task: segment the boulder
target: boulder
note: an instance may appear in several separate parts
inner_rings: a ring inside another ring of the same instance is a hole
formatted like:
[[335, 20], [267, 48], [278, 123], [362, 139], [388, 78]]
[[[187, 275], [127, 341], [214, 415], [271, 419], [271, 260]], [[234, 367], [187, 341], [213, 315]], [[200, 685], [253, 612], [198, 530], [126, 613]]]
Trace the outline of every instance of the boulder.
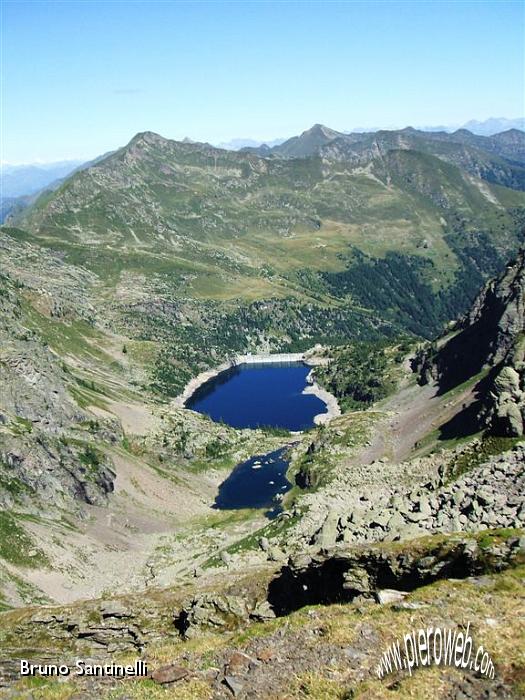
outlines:
[[324, 522], [314, 539], [314, 543], [323, 548], [329, 548], [335, 544], [338, 534], [338, 530], [339, 514], [332, 508], [328, 513]]
[[514, 368], [510, 366], [505, 366], [498, 374], [494, 382], [494, 386], [498, 395], [500, 395], [504, 392], [507, 392], [512, 395], [520, 391], [520, 376]]
[[230, 691], [234, 697], [238, 697], [242, 693], [244, 686], [242, 682], [238, 679], [232, 676], [226, 675], [224, 679], [223, 683]]
[[402, 515], [398, 512], [394, 512], [390, 517], [387, 524], [387, 530], [398, 532], [404, 529], [406, 525], [406, 522]]
[[269, 546], [269, 541], [267, 537], [261, 537], [259, 540], [259, 546], [261, 550], [265, 552], [268, 551], [270, 544]]
[[133, 613], [122, 603], [119, 601], [107, 601], [102, 603], [100, 609], [101, 615], [103, 619], [110, 618], [128, 618], [133, 617]]
[[503, 403], [498, 403], [496, 412], [495, 413], [495, 419], [498, 433], [504, 435], [519, 437], [523, 434], [523, 417], [519, 406], [510, 400]]
[[170, 664], [171, 665], [166, 665], [154, 670], [151, 674], [151, 679], [157, 683], [163, 685], [165, 685], [177, 682], [185, 678], [189, 675], [189, 670], [181, 666]]
[[391, 515], [389, 511], [383, 511], [371, 510], [368, 515], [369, 519], [369, 523], [371, 527], [377, 526], [385, 528], [390, 519]]
[[408, 592], [391, 589], [382, 589], [376, 591], [375, 595], [378, 603], [382, 605], [388, 604], [397, 603], [401, 602], [408, 594]]
[[250, 618], [262, 621], [273, 619], [276, 616], [270, 604], [266, 599], [257, 603], [253, 609], [250, 614]]
[[175, 626], [184, 637], [192, 636], [197, 627], [228, 628], [236, 628], [248, 620], [250, 611], [246, 600], [242, 596], [228, 595], [218, 595], [211, 593], [204, 593], [196, 596], [184, 604], [182, 608], [175, 616]]
[[257, 661], [243, 652], [239, 651], [234, 651], [227, 662], [226, 667], [228, 674], [235, 675], [246, 672], [252, 665], [257, 665]]

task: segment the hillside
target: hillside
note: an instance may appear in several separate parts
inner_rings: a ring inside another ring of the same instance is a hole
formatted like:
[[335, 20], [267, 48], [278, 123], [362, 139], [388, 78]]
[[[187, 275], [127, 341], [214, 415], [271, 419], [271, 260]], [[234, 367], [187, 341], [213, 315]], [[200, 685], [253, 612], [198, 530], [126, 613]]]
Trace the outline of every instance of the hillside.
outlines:
[[[519, 186], [520, 168], [493, 154], [410, 130], [364, 135], [355, 143], [318, 124], [298, 141], [318, 144], [319, 154], [300, 158], [266, 157], [217, 149], [205, 144], [173, 142], [149, 132], [136, 135], [128, 145], [66, 180], [56, 192], [43, 194], [36, 203], [8, 222], [7, 236], [60, 252], [70, 264], [83, 266], [97, 276], [97, 309], [114, 330], [159, 344], [149, 381], [163, 391], [177, 392], [192, 373], [232, 352], [269, 348], [291, 350], [308, 348], [317, 342], [342, 343], [352, 337], [371, 339], [407, 332], [428, 337], [440, 330], [444, 322], [466, 308], [487, 276], [497, 272], [523, 239], [525, 194], [495, 182]], [[164, 349], [169, 342], [177, 357], [176, 367], [167, 363]], [[377, 293], [378, 279], [390, 281], [386, 294]]]
[[[32, 655], [54, 660], [58, 649], [65, 663], [87, 655], [101, 663], [140, 656], [149, 662], [151, 678], [126, 682], [128, 697], [202, 698], [257, 697], [383, 698], [387, 682], [393, 697], [453, 697], [466, 692], [475, 700], [488, 697], [519, 698], [523, 686], [519, 631], [511, 622], [519, 615], [523, 554], [523, 442], [496, 425], [489, 431], [451, 432], [455, 419], [477, 400], [478, 374], [450, 387], [418, 384], [406, 361], [395, 367], [390, 395], [363, 411], [350, 411], [298, 437], [290, 456], [289, 477], [294, 483], [277, 518], [268, 521], [260, 511], [216, 512], [210, 507], [218, 484], [245, 456], [275, 449], [284, 439], [261, 431], [236, 431], [156, 399], [140, 388], [141, 356], [137, 342], [97, 326], [97, 275], [64, 262], [59, 254], [5, 237], [2, 250], [8, 273], [2, 281], [2, 384], [10, 389], [3, 397], [0, 437], [2, 449], [1, 585], [5, 612], [0, 615], [1, 672], [7, 697], [31, 691], [31, 682], [18, 678], [13, 663], [30, 646]], [[484, 644], [497, 666], [497, 681], [445, 669], [421, 670], [412, 677], [400, 671], [386, 681], [376, 678], [380, 654], [411, 626], [444, 623], [456, 627], [471, 624], [476, 644]], [[523, 330], [524, 281], [521, 255], [497, 280], [491, 281], [457, 329], [483, 349], [483, 370], [489, 373], [519, 345]], [[62, 682], [50, 678], [38, 682], [39, 697], [119, 697], [120, 681], [72, 678]], [[437, 342], [445, 349], [450, 338]]]
[[[250, 591], [269, 581], [289, 556], [302, 558], [333, 547], [357, 548], [402, 544], [427, 535], [446, 538], [457, 531], [483, 538], [485, 529], [499, 528], [511, 542], [503, 566], [514, 568], [522, 518], [522, 379], [523, 285], [522, 262], [505, 265], [523, 241], [525, 193], [476, 176], [462, 166], [471, 146], [403, 133], [379, 134], [352, 147], [321, 127], [309, 136], [322, 142], [318, 155], [295, 158], [223, 151], [204, 144], [172, 142], [149, 132], [73, 175], [12, 218], [0, 232], [1, 378], [0, 431], [0, 605], [7, 611], [0, 621], [0, 641], [13, 650], [10, 609], [42, 604], [73, 605], [89, 629], [95, 622], [78, 600], [165, 590], [182, 606], [188, 594], [231, 593], [243, 578]], [[318, 343], [321, 362], [315, 377], [338, 396], [344, 412], [328, 424], [294, 437], [269, 430], [234, 430], [171, 402], [189, 379], [236, 353], [310, 348]], [[215, 510], [213, 498], [236, 464], [287, 445], [288, 477], [293, 486], [282, 503], [284, 512], [270, 522], [261, 509]], [[420, 387], [407, 357], [423, 344], [413, 363], [431, 382]], [[44, 615], [42, 644], [58, 630]], [[315, 655], [313, 688], [326, 682]], [[473, 309], [454, 326], [449, 322], [475, 299]], [[272, 600], [264, 598], [255, 617], [265, 618]], [[149, 605], [164, 619], [153, 592]], [[448, 322], [445, 336], [425, 346]], [[115, 622], [102, 613], [101, 630]], [[488, 275], [498, 275], [478, 297]], [[483, 150], [484, 163], [494, 163], [494, 156]]]

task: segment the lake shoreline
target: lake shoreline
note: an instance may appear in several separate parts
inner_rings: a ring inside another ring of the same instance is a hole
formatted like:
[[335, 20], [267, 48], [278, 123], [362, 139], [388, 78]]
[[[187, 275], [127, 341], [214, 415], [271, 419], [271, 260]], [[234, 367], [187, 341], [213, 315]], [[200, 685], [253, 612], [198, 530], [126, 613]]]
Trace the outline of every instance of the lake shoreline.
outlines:
[[[216, 367], [202, 372], [188, 382], [181, 393], [171, 401], [174, 408], [185, 408], [187, 402], [199, 388], [225, 371], [244, 364], [280, 364], [288, 362], [301, 362], [313, 368], [321, 364], [325, 364], [327, 360], [315, 356], [315, 350], [311, 349], [303, 353], [271, 353], [238, 355], [228, 361], [222, 363]], [[303, 390], [303, 394], [316, 395], [326, 406], [327, 412], [315, 415], [313, 419], [315, 425], [325, 424], [341, 414], [341, 410], [337, 401], [336, 397], [313, 381], [312, 370], [307, 377], [308, 384]]]
[[342, 412], [336, 397], [318, 384], [313, 379], [313, 370], [308, 374], [307, 379], [308, 385], [304, 388], [302, 393], [308, 395], [314, 395], [322, 401], [326, 405], [327, 411], [324, 413], [315, 415], [313, 420], [315, 425], [324, 425], [328, 423], [334, 418], [340, 416]]

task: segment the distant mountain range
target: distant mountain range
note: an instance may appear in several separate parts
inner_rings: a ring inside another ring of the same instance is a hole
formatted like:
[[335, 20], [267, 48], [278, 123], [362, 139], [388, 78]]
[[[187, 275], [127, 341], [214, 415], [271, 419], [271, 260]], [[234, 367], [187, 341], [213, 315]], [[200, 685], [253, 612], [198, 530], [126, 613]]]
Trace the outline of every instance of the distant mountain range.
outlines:
[[[344, 297], [349, 309], [364, 308], [404, 330], [430, 335], [477, 291], [484, 278], [515, 252], [522, 235], [525, 200], [525, 133], [514, 129], [486, 138], [461, 129], [454, 132], [425, 132], [412, 129], [345, 134], [319, 124], [278, 145], [229, 151], [204, 143], [176, 142], [151, 132], [138, 133], [126, 146], [76, 171], [51, 192], [46, 192], [7, 219], [10, 226], [49, 246], [69, 251], [75, 261], [102, 275], [118, 278], [119, 270], [132, 269], [156, 281], [160, 270], [186, 299], [222, 301], [246, 297], [248, 302], [272, 298], [331, 299], [335, 309]], [[389, 318], [390, 298], [378, 299], [373, 273], [375, 264], [391, 266], [378, 277], [391, 276], [404, 313]], [[425, 314], [410, 310], [413, 298], [426, 295], [429, 307]], [[410, 277], [417, 292], [408, 293], [401, 280]]]
[[[463, 127], [454, 131], [449, 127], [424, 127], [418, 130], [408, 127], [402, 130], [388, 131], [383, 129], [355, 130], [351, 132], [339, 132], [319, 124], [294, 137], [275, 139], [265, 143], [250, 138], [238, 138], [219, 144], [217, 148], [233, 151], [243, 151], [261, 156], [304, 157], [320, 154], [320, 149], [332, 143], [339, 149], [344, 143], [347, 150], [350, 145], [372, 143], [377, 140], [376, 134], [381, 142], [386, 134], [405, 134], [405, 139], [410, 138], [414, 148], [428, 151], [428, 145], [422, 148], [421, 143], [413, 142], [416, 134], [428, 134], [433, 143], [459, 142], [467, 146], [491, 152], [523, 167], [524, 154], [523, 139], [520, 130], [525, 129], [525, 119], [490, 118], [484, 121], [471, 120]], [[86, 168], [104, 159], [108, 152], [91, 161], [85, 162], [75, 160], [19, 165], [4, 164], [0, 166], [1, 189], [0, 194], [0, 225], [10, 216], [30, 205], [43, 190], [54, 189], [67, 177], [78, 170]], [[521, 180], [509, 177], [508, 162], [502, 170], [494, 181], [507, 186], [522, 189]], [[430, 152], [439, 156], [435, 144]], [[196, 143], [190, 139], [185, 139], [184, 143]], [[370, 152], [363, 157], [368, 160]], [[355, 153], [350, 160], [357, 158]], [[337, 139], [343, 140], [336, 144]], [[459, 166], [465, 165], [458, 161]], [[474, 174], [480, 174], [477, 169]], [[496, 178], [492, 170], [492, 177]]]
[[83, 163], [79, 160], [71, 160], [42, 164], [12, 165], [2, 165], [0, 168], [0, 176], [2, 180], [2, 198], [15, 197], [34, 194], [56, 180], [65, 177]]
[[476, 134], [490, 136], [506, 130], [513, 129], [525, 130], [525, 118], [510, 119], [502, 118], [490, 118], [483, 121], [471, 120], [463, 125], [461, 128], [467, 129]]
[[[440, 131], [451, 133], [460, 129], [466, 129], [476, 135], [491, 136], [507, 130], [514, 129], [525, 130], [525, 118], [508, 119], [506, 118], [490, 118], [482, 121], [478, 120], [471, 120], [463, 124], [452, 125], [426, 126], [420, 126], [416, 128], [420, 131], [429, 132], [435, 132]], [[265, 141], [246, 138], [235, 138], [230, 141], [217, 144], [217, 147], [229, 150], [237, 150], [248, 147], [255, 148], [265, 145], [271, 148], [281, 144], [290, 139], [280, 138], [269, 141]], [[387, 130], [391, 127], [356, 127], [348, 131], [340, 132], [345, 134], [362, 133], [370, 133]]]
[[256, 140], [249, 138], [235, 138], [227, 142], [222, 142], [216, 145], [218, 148], [222, 148], [228, 150], [239, 150], [245, 147], [257, 147], [263, 145], [263, 143], [270, 147], [283, 143], [286, 139], [285, 137], [267, 141]]
[[408, 150], [431, 155], [461, 168], [471, 175], [493, 183], [520, 190], [525, 190], [525, 132], [513, 129], [489, 137], [477, 135], [463, 128], [454, 132], [425, 132], [409, 127], [401, 130], [354, 133], [347, 134], [335, 131], [321, 124], [317, 124], [297, 136], [293, 137], [278, 145], [270, 147], [265, 144], [256, 148], [246, 147], [240, 151], [262, 157], [297, 158], [321, 157], [325, 161], [347, 163], [353, 166], [365, 166], [375, 159], [383, 157], [394, 150]]
[[[0, 166], [0, 176], [2, 185], [0, 197], [0, 212], [7, 206], [12, 207], [17, 198], [30, 196], [65, 178], [81, 166], [86, 166], [104, 158], [107, 153], [92, 161], [85, 163], [80, 160], [71, 160], [46, 163], [32, 163], [21, 165], [4, 164]], [[514, 129], [525, 130], [525, 119], [490, 118], [484, 121], [472, 120], [459, 127], [441, 126], [419, 127], [418, 131], [452, 133], [465, 128], [474, 135], [492, 136], [501, 132]], [[217, 148], [229, 150], [258, 149], [260, 155], [279, 152], [283, 155], [296, 155], [294, 146], [301, 137], [283, 138], [264, 141], [248, 138], [237, 138], [217, 144]], [[348, 132], [338, 132], [323, 126], [325, 132], [324, 141], [329, 141], [327, 134], [350, 137], [356, 134], [369, 134], [387, 130], [380, 128], [356, 128]], [[303, 137], [300, 148], [308, 150]], [[278, 149], [286, 142], [287, 146]], [[184, 141], [191, 143], [190, 138]], [[17, 203], [23, 205], [24, 201]]]

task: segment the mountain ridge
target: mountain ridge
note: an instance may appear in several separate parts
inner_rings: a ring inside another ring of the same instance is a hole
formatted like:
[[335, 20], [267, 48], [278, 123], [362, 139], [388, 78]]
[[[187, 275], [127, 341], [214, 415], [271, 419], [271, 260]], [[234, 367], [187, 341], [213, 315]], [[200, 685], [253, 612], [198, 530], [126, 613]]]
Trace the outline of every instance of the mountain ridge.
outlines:
[[[459, 130], [464, 129], [469, 130], [471, 133], [483, 136], [491, 136], [509, 130], [516, 130], [525, 131], [525, 119], [490, 118], [486, 120], [470, 120], [461, 125], [419, 126], [415, 128], [420, 131], [429, 133], [436, 132], [452, 133]], [[266, 146], [271, 147], [285, 142], [287, 138], [282, 137], [277, 139], [268, 139], [234, 138], [227, 142], [221, 142], [216, 146], [232, 150], [238, 150], [244, 147], [255, 148]], [[368, 133], [384, 130], [388, 127], [383, 127], [356, 128], [339, 132], [347, 135], [351, 134]], [[412, 128], [414, 127], [399, 127], [399, 131], [403, 128]], [[394, 127], [389, 127], [390, 130], [395, 130]]]
[[[347, 268], [352, 267], [353, 247], [372, 261], [388, 252], [415, 257], [418, 281], [443, 292], [466, 267], [472, 268], [470, 290], [495, 268], [481, 262], [481, 255], [502, 261], [513, 252], [513, 237], [520, 234], [520, 193], [501, 186], [502, 182], [521, 188], [520, 170], [504, 159], [439, 134], [426, 135], [414, 129], [358, 135], [356, 142], [319, 124], [302, 134], [317, 155], [300, 158], [261, 157], [250, 152], [230, 152], [205, 143], [176, 142], [150, 131], [138, 132], [127, 145], [70, 176], [56, 191], [42, 194], [34, 204], [7, 222], [35, 237], [37, 242], [68, 253], [97, 273], [112, 264], [119, 275], [131, 263], [135, 275], [141, 267], [156, 279], [155, 267], [166, 270], [189, 298], [213, 299], [219, 288], [222, 299], [234, 301], [239, 289], [254, 288], [253, 299], [301, 296], [337, 306], [344, 302], [340, 291], [353, 289], [351, 306], [376, 303], [367, 292], [342, 282]], [[380, 227], [394, 224], [406, 230], [398, 241], [384, 242]], [[316, 257], [305, 285], [302, 270], [310, 266]], [[368, 226], [369, 235], [362, 237], [360, 229]], [[312, 274], [317, 277], [312, 293]], [[385, 258], [393, 266], [394, 258]]]

